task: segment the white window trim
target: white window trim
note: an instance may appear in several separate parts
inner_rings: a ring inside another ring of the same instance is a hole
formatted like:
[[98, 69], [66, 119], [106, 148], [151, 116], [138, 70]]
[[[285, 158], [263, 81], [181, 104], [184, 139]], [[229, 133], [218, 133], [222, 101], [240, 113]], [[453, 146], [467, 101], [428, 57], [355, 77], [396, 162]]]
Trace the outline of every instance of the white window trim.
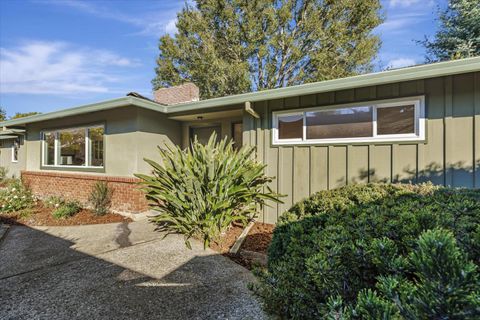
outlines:
[[[396, 142], [412, 142], [425, 140], [425, 96], [411, 97], [370, 101], [359, 103], [338, 104], [320, 107], [313, 107], [300, 109], [281, 111], [276, 111], [272, 113], [272, 145], [322, 145], [358, 143]], [[371, 137], [341, 138], [315, 139], [306, 139], [306, 112], [317, 111], [325, 111], [344, 108], [359, 107], [365, 107], [370, 106], [373, 108], [372, 113], [373, 131]], [[401, 134], [377, 135], [377, 109], [380, 108], [394, 107], [399, 105], [399, 103], [407, 105], [414, 105], [415, 125], [415, 133], [411, 134]], [[278, 117], [287, 115], [303, 115], [303, 137], [292, 139], [279, 139], [278, 126]]]
[[[13, 140], [13, 144], [11, 148], [11, 162], [14, 163], [18, 163], [18, 155], [20, 147], [20, 143], [21, 143], [20, 139], [22, 138], [18, 137]], [[15, 149], [16, 141], [18, 138], [18, 146], [17, 155], [17, 159], [15, 159]]]
[[[85, 169], [104, 169], [104, 165], [102, 166], [90, 166], [90, 143], [89, 130], [93, 128], [103, 128], [105, 133], [105, 125], [91, 125], [89, 126], [84, 126], [63, 128], [59, 129], [42, 131], [41, 136], [41, 159], [42, 167], [51, 168], [62, 168]], [[85, 165], [81, 166], [75, 165], [63, 165], [59, 164], [60, 157], [59, 150], [60, 149], [59, 142], [59, 132], [66, 130], [74, 130], [77, 129], [85, 129]], [[55, 138], [54, 139], [54, 165], [46, 164], [46, 148], [45, 135], [49, 133], [53, 133]]]

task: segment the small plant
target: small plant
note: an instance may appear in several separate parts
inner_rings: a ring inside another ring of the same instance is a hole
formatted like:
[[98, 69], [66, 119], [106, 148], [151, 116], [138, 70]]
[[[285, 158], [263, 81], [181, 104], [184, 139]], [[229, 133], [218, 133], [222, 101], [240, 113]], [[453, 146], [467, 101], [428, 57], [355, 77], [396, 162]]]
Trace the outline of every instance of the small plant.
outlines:
[[30, 190], [18, 179], [14, 179], [9, 182], [5, 190], [0, 190], [0, 212], [5, 212], [5, 213], [17, 211], [33, 207], [37, 200], [32, 194]]
[[45, 206], [49, 208], [58, 208], [63, 205], [65, 204], [65, 200], [62, 198], [58, 196], [51, 196], [47, 198], [44, 201]]
[[107, 182], [103, 181], [98, 181], [94, 186], [90, 194], [89, 201], [91, 204], [96, 215], [105, 215], [108, 211], [110, 207], [113, 191], [108, 186]]
[[214, 132], [205, 146], [195, 140], [189, 149], [184, 150], [179, 147], [164, 149], [159, 148], [160, 155], [163, 160], [163, 166], [151, 160], [145, 159], [153, 168], [153, 176], [141, 175], [135, 175], [143, 180], [142, 184], [152, 208], [161, 213], [152, 220], [168, 232], [184, 234], [186, 246], [190, 248], [189, 238], [193, 237], [203, 240], [205, 248], [234, 222], [245, 223], [256, 215], [258, 208], [265, 204], [267, 200], [278, 201], [278, 195], [270, 190], [268, 184], [273, 179], [264, 175], [264, 165], [252, 159], [252, 155], [255, 151], [253, 147], [244, 147], [239, 150], [234, 149], [232, 142], [224, 139], [218, 143]]
[[60, 206], [52, 212], [52, 216], [56, 219], [63, 219], [68, 218], [74, 215], [80, 211], [81, 210], [81, 206], [79, 202], [77, 201], [68, 201], [70, 202], [66, 202]]
[[0, 166], [0, 185], [6, 182], [7, 181], [8, 169], [4, 167]]

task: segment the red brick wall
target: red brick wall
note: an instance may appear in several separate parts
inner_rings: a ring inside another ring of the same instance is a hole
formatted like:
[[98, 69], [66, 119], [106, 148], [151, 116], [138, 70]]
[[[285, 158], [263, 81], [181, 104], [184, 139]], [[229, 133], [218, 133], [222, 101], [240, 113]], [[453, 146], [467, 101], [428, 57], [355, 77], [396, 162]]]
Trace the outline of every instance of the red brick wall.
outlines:
[[40, 198], [44, 198], [50, 196], [59, 196], [65, 199], [76, 200], [80, 201], [83, 205], [88, 205], [88, 199], [91, 191], [94, 185], [97, 181], [106, 181], [108, 185], [113, 191], [111, 209], [116, 212], [135, 213], [146, 211], [148, 207], [147, 201], [143, 193], [138, 187], [139, 179], [126, 177], [101, 176], [85, 174], [77, 174], [69, 173], [22, 171], [22, 179], [26, 185], [28, 185], [34, 194]]

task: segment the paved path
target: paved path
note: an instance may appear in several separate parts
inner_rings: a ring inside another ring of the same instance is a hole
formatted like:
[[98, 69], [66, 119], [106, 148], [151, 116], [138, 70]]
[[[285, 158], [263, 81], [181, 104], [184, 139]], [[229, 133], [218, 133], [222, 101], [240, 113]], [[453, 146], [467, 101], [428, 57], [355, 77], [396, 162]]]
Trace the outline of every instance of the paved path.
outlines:
[[0, 244], [0, 319], [265, 319], [260, 307], [247, 288], [247, 284], [254, 280], [250, 272], [226, 258], [209, 250], [204, 251], [200, 243], [192, 243], [193, 250], [185, 249], [182, 236], [170, 235], [163, 240], [163, 235], [153, 230], [153, 226], [145, 222], [132, 222], [89, 226], [32, 228], [16, 226], [10, 228]]

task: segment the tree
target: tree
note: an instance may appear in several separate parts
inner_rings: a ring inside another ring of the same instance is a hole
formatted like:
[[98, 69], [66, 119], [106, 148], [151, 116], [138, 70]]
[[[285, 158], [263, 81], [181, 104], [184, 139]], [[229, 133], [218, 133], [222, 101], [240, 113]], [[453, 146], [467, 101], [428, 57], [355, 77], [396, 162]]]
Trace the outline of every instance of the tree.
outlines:
[[439, 14], [440, 27], [432, 41], [427, 38], [421, 42], [427, 50], [427, 61], [432, 62], [477, 56], [480, 55], [480, 6], [478, 0], [449, 0], [448, 8]]
[[10, 118], [12, 119], [16, 119], [30, 116], [36, 115], [41, 113], [39, 112], [33, 112], [21, 113], [17, 112], [18, 113], [14, 113], [16, 114]]
[[342, 1], [328, 0], [196, 0], [194, 5], [187, 4], [178, 15], [177, 32], [174, 37], [167, 35], [161, 37], [159, 45], [160, 53], [157, 61], [156, 76], [152, 81], [154, 89], [176, 85], [186, 82], [198, 84], [202, 98], [207, 98], [258, 90], [281, 87], [341, 77], [370, 71], [372, 58], [376, 55], [380, 44], [379, 38], [372, 34], [372, 30], [382, 22], [379, 0], [346, 0]]
[[6, 113], [5, 108], [4, 110], [1, 106], [0, 108], [0, 121], [5, 121], [6, 119]]

